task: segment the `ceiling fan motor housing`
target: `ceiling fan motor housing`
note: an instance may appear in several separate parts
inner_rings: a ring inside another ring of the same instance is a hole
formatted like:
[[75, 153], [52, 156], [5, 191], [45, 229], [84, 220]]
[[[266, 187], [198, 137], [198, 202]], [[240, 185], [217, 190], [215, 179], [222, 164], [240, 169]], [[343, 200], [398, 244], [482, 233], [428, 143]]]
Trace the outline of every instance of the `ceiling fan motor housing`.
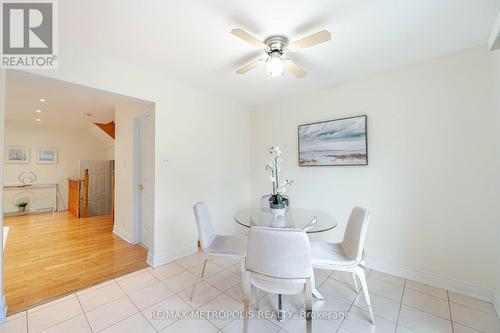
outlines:
[[287, 45], [288, 45], [288, 40], [286, 37], [277, 35], [276, 36], [272, 36], [266, 39], [264, 42], [269, 48], [268, 54], [270, 55], [270, 54], [274, 52], [278, 52], [281, 54], [283, 54]]

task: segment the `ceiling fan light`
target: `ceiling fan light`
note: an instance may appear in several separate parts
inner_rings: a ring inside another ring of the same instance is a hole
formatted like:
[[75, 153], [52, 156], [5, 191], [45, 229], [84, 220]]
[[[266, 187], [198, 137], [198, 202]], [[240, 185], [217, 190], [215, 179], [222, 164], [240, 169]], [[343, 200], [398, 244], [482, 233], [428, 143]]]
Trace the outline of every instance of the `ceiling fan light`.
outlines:
[[281, 57], [281, 53], [277, 51], [275, 51], [271, 53], [269, 58], [267, 62], [267, 73], [269, 77], [276, 77], [282, 75], [284, 68], [283, 60]]

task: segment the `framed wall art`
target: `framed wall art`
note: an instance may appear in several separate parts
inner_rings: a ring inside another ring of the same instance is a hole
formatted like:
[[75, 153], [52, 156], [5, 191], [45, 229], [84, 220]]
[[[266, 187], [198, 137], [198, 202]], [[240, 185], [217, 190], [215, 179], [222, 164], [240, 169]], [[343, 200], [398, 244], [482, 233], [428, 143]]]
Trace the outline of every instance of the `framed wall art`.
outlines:
[[367, 132], [367, 119], [366, 115], [359, 116], [339, 119], [319, 122], [301, 125], [298, 128], [298, 160], [299, 166], [351, 166], [368, 165]]

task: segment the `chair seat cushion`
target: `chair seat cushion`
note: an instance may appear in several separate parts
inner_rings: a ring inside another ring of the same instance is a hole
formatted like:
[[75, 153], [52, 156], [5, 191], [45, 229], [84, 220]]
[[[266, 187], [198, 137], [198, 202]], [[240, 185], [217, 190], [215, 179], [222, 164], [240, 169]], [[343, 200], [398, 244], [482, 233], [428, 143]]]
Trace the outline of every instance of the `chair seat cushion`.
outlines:
[[269, 293], [275, 294], [290, 295], [294, 295], [303, 293], [305, 289], [305, 284], [301, 284], [269, 281], [261, 279], [257, 277], [252, 277], [252, 284], [259, 289]]
[[217, 235], [211, 241], [209, 246], [205, 250], [206, 253], [210, 255], [219, 256], [246, 257], [246, 237], [235, 236]]
[[340, 243], [328, 243], [312, 241], [310, 243], [311, 248], [312, 262], [313, 266], [318, 265], [332, 266], [339, 267], [350, 267], [355, 266], [358, 264], [355, 260], [350, 258]]

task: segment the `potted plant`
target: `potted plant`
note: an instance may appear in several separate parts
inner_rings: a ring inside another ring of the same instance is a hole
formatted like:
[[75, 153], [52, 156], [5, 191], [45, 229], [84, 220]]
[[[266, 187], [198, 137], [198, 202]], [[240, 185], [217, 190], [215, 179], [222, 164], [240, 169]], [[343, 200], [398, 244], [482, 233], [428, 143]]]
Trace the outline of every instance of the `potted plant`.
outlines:
[[283, 195], [287, 190], [288, 187], [292, 185], [293, 181], [288, 179], [283, 182], [280, 182], [281, 164], [281, 151], [279, 147], [269, 147], [269, 153], [273, 155], [273, 160], [266, 165], [266, 169], [270, 174], [270, 179], [273, 185], [273, 194], [270, 196], [269, 201], [271, 212], [276, 216], [283, 216], [289, 203], [288, 198]]
[[20, 201], [15, 205], [19, 210], [21, 212], [25, 212], [26, 210], [27, 204], [28, 206], [28, 202], [24, 201]]

